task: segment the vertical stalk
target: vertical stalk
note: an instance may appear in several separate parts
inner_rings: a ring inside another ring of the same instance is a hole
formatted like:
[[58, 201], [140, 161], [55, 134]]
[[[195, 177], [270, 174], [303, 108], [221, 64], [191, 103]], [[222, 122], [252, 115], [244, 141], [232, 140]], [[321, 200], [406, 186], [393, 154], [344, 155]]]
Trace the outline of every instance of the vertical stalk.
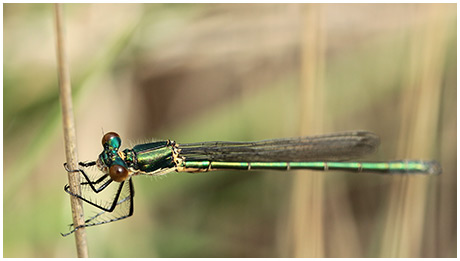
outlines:
[[[425, 23], [415, 28], [410, 37], [410, 51], [408, 67], [408, 77], [403, 84], [405, 88], [402, 113], [400, 141], [406, 141], [400, 145], [399, 152], [401, 158], [426, 158], [432, 158], [435, 150], [438, 128], [440, 109], [443, 66], [446, 58], [447, 30], [446, 7], [438, 5], [417, 5], [413, 7], [414, 13], [413, 18], [425, 21]], [[437, 212], [433, 209], [437, 204], [437, 196], [434, 187], [440, 178], [424, 176], [403, 176], [393, 180], [391, 197], [389, 203], [389, 211], [387, 215], [385, 232], [380, 257], [399, 257], [406, 258], [439, 256], [436, 252], [437, 239], [432, 236], [427, 237], [428, 231], [436, 231], [437, 218], [431, 213]]]
[[[322, 10], [323, 6], [319, 4], [300, 5], [304, 22], [302, 30], [301, 48], [302, 52], [301, 63], [301, 86], [299, 92], [301, 107], [301, 121], [300, 132], [301, 136], [314, 133], [322, 133], [324, 126], [324, 77], [325, 55], [325, 38], [323, 24]], [[324, 233], [324, 174], [310, 172], [305, 175], [296, 175], [293, 180], [293, 184], [291, 198], [291, 209], [289, 215], [288, 231], [289, 245], [289, 257], [310, 257], [319, 258], [325, 256]]]
[[[57, 51], [58, 76], [59, 80], [60, 97], [63, 121], [63, 127], [65, 143], [66, 158], [69, 169], [78, 169], [78, 157], [76, 147], [76, 136], [74, 119], [72, 106], [71, 89], [69, 70], [66, 55], [64, 36], [64, 31], [62, 19], [62, 4], [55, 4], [56, 45]], [[78, 198], [71, 196], [71, 204], [73, 223], [76, 226], [84, 224], [84, 215], [82, 202]], [[82, 228], [75, 231], [76, 244], [78, 257], [88, 257], [88, 253], [85, 228]], [[80, 194], [80, 183], [79, 174], [69, 172], [68, 177], [71, 193]]]

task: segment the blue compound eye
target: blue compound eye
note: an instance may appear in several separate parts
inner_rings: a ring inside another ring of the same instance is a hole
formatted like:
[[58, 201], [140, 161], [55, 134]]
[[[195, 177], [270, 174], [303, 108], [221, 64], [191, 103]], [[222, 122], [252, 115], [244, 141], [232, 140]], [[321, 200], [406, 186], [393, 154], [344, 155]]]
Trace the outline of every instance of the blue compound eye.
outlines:
[[112, 148], [118, 149], [121, 145], [121, 139], [119, 135], [117, 133], [113, 132], [109, 132], [104, 135], [102, 139], [102, 144], [105, 148], [106, 146], [108, 147], [114, 149]]

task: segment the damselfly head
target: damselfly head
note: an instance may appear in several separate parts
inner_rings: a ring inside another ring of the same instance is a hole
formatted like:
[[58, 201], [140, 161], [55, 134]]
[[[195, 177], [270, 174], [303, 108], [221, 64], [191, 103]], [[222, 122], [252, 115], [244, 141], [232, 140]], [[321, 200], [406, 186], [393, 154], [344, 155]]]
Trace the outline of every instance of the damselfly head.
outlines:
[[109, 132], [104, 135], [102, 139], [102, 144], [104, 148], [102, 152], [99, 155], [97, 161], [97, 166], [101, 171], [105, 173], [109, 173], [109, 168], [116, 163], [113, 163], [119, 158], [118, 151], [121, 144], [121, 140], [118, 134], [114, 132]]
[[117, 182], [121, 182], [125, 180], [129, 177], [129, 172], [125, 163], [121, 157], [121, 155], [118, 151], [121, 145], [121, 138], [117, 133], [113, 132], [109, 132], [104, 135], [102, 139], [102, 144], [104, 149], [98, 158], [97, 163], [98, 168], [105, 173], [109, 174], [111, 179]]

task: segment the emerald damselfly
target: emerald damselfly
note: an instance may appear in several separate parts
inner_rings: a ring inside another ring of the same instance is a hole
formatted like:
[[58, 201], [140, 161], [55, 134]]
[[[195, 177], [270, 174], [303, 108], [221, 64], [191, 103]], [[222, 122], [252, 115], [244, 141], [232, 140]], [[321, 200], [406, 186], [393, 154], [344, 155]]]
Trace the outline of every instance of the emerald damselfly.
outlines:
[[[363, 172], [385, 174], [422, 174], [433, 175], [441, 173], [441, 166], [435, 161], [411, 160], [404, 160], [381, 162], [351, 162], [347, 161], [373, 152], [379, 144], [379, 139], [376, 134], [366, 131], [354, 131], [316, 136], [266, 140], [254, 142], [225, 142], [221, 141], [178, 144], [172, 140], [158, 141], [136, 145], [132, 148], [121, 151], [121, 138], [116, 132], [105, 133], [102, 140], [103, 150], [96, 161], [78, 163], [80, 168], [76, 170], [66, 170], [80, 173], [82, 177], [82, 191], [90, 192], [78, 195], [71, 192], [66, 184], [64, 188], [66, 192], [101, 210], [97, 214], [86, 220], [84, 225], [74, 226], [72, 230], [62, 236], [68, 235], [82, 227], [88, 227], [112, 222], [132, 216], [134, 210], [133, 205], [134, 189], [132, 177], [138, 175], [160, 176], [173, 171], [197, 173], [218, 170], [286, 170], [306, 169], [323, 171], [330, 170], [338, 170], [352, 172]], [[100, 175], [92, 180], [83, 169], [94, 167], [98, 169]], [[108, 199], [99, 198], [100, 193], [106, 190], [112, 186]]]

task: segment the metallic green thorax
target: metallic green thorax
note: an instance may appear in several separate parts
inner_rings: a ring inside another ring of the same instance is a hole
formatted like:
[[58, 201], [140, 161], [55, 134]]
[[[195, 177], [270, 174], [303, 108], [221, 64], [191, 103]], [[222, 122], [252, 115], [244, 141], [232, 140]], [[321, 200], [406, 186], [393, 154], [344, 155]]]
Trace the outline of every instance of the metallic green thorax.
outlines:
[[141, 172], [148, 173], [154, 172], [163, 169], [167, 169], [174, 168], [176, 165], [174, 161], [174, 143], [168, 140], [169, 141], [160, 141], [156, 142], [137, 145], [130, 149], [125, 149], [123, 152], [127, 166], [133, 169]]

